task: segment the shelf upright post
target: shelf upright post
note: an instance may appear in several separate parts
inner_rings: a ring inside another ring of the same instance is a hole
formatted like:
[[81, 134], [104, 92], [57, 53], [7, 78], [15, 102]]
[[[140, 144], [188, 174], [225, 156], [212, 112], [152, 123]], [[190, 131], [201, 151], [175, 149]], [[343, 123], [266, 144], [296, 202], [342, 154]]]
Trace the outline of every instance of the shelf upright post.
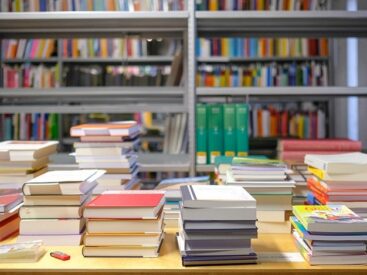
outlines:
[[195, 125], [195, 121], [196, 113], [195, 115], [196, 105], [196, 85], [195, 81], [196, 67], [195, 41], [197, 33], [196, 29], [195, 2], [196, 1], [192, 0], [187, 2], [188, 6], [189, 15], [188, 22], [188, 76], [187, 87], [188, 95], [187, 93], [188, 113], [188, 120], [189, 142], [189, 151], [190, 175], [194, 176], [196, 172], [196, 146]]

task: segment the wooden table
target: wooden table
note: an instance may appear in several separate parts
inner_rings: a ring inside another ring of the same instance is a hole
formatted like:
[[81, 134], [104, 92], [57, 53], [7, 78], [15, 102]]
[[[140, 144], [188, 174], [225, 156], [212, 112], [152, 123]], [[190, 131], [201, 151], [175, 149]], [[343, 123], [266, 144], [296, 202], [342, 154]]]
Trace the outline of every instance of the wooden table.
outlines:
[[[175, 232], [171, 230], [167, 232], [161, 251], [161, 256], [157, 258], [84, 258], [81, 253], [81, 247], [47, 247], [48, 252], [38, 263], [7, 263], [0, 264], [0, 273], [13, 275], [26, 273], [33, 274], [70, 273], [74, 275], [79, 274], [86, 274], [90, 275], [99, 274], [115, 274], [120, 273], [149, 274], [153, 273], [160, 274], [171, 274], [179, 272], [183, 272], [187, 274], [201, 273], [202, 274], [229, 274], [233, 273], [262, 274], [269, 274], [273, 275], [280, 274], [350, 274], [367, 274], [367, 266], [310, 266], [305, 262], [271, 263], [260, 263], [256, 265], [211, 266], [205, 267], [182, 267], [181, 260], [175, 240]], [[291, 235], [287, 234], [261, 234], [258, 239], [253, 241], [254, 250], [259, 254], [262, 252], [298, 252], [293, 242]], [[71, 255], [71, 260], [64, 262], [56, 259], [49, 256], [49, 252], [59, 250]], [[12, 238], [6, 242], [13, 242], [16, 238]]]

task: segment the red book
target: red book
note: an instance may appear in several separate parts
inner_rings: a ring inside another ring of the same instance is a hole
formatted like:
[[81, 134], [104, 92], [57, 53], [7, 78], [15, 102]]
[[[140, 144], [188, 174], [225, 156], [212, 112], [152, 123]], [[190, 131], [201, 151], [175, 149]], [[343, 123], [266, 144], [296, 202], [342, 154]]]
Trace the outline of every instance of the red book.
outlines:
[[0, 242], [10, 236], [19, 231], [19, 226], [20, 220], [18, 215], [16, 212], [16, 215], [13, 215], [5, 220], [1, 221], [0, 224]]
[[327, 155], [336, 154], [340, 154], [340, 151], [313, 151], [309, 150], [301, 151], [284, 151], [280, 150], [279, 153], [279, 158], [283, 160], [292, 161], [298, 161], [303, 163], [306, 154], [322, 154]]
[[305, 151], [303, 152], [310, 151], [326, 151], [347, 152], [357, 152], [362, 150], [362, 143], [359, 141], [354, 141], [346, 139], [310, 139], [306, 140], [290, 139], [280, 140], [278, 146], [278, 150], [287, 151]]
[[21, 194], [17, 193], [16, 194], [12, 194], [0, 196], [0, 212], [7, 212], [15, 207], [22, 202], [22, 198]]
[[135, 193], [127, 192], [129, 193], [113, 194], [103, 194], [98, 196], [86, 205], [84, 213], [84, 217], [89, 218], [103, 218], [130, 219], [157, 218], [164, 204], [164, 194], [154, 192], [150, 193], [144, 192], [145, 193], [133, 192]]

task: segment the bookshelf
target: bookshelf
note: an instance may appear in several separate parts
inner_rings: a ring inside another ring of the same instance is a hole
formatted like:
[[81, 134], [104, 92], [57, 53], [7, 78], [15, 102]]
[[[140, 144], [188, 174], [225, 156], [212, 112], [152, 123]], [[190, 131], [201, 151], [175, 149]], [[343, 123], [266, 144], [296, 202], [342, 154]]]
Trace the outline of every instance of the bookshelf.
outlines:
[[[236, 87], [218, 88], [197, 87], [195, 81], [196, 67], [200, 64], [243, 64], [257, 62], [305, 62], [313, 60], [324, 62], [331, 62], [331, 56], [294, 57], [254, 57], [250, 58], [234, 57], [195, 57], [196, 38], [202, 36], [212, 37], [219, 36], [262, 37], [298, 37], [301, 33], [303, 37], [367, 37], [367, 11], [348, 12], [342, 11], [195, 11], [195, 1], [187, 1], [188, 11], [151, 12], [147, 11], [135, 12], [109, 12], [105, 11], [95, 12], [48, 12], [2, 13], [0, 17], [0, 39], [13, 38], [54, 38], [60, 40], [70, 38], [94, 38], [124, 36], [131, 34], [149, 38], [166, 37], [183, 39], [184, 63], [184, 85], [180, 87], [61, 87], [49, 89], [0, 89], [1, 108], [0, 113], [35, 112], [54, 112], [66, 114], [95, 112], [122, 113], [143, 112], [188, 113], [189, 147], [188, 154], [177, 155], [177, 165], [171, 165], [170, 171], [189, 171], [193, 176], [196, 172], [209, 172], [214, 168], [210, 165], [195, 165], [195, 103], [209, 98], [223, 103], [232, 98], [238, 98], [245, 102], [273, 100], [284, 101], [303, 98], [318, 100], [327, 100], [338, 97], [351, 96], [367, 96], [367, 89], [363, 87], [346, 87], [338, 86], [316, 87]], [[33, 64], [58, 64], [62, 67], [71, 64], [109, 64], [113, 65], [140, 64], [172, 64], [172, 56], [157, 56], [110, 58], [75, 58], [63, 57], [59, 51], [56, 57], [47, 58], [0, 60], [1, 65], [29, 63]], [[167, 158], [159, 165], [150, 169], [164, 170], [171, 161]]]

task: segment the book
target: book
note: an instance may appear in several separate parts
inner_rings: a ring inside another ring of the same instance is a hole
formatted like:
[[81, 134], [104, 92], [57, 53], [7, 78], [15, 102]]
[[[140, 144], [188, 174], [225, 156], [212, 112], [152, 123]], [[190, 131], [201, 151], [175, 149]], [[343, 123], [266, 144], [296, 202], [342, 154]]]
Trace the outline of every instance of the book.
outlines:
[[235, 119], [236, 125], [235, 123], [236, 141], [236, 156], [242, 157], [248, 155], [249, 151], [249, 108], [247, 104], [236, 104], [235, 107]]
[[307, 231], [313, 232], [354, 233], [363, 233], [367, 232], [367, 221], [357, 215], [347, 207], [343, 205], [335, 205], [331, 206], [321, 205], [307, 205], [303, 206], [293, 206], [293, 213], [302, 224]]
[[23, 194], [28, 196], [33, 195], [77, 195], [86, 194], [90, 192], [96, 185], [96, 180], [106, 172], [103, 170], [72, 170], [68, 171], [51, 171], [44, 174], [38, 177], [27, 182], [23, 186]]
[[140, 193], [142, 194], [137, 193], [117, 194], [103, 194], [98, 196], [87, 204], [84, 211], [84, 217], [89, 218], [156, 218], [164, 204], [164, 195], [161, 193], [154, 193], [150, 194]]
[[34, 242], [28, 242], [12, 244], [0, 245], [0, 262], [4, 263], [8, 263], [37, 262], [46, 252], [41, 241]]
[[181, 187], [183, 207], [196, 208], [222, 208], [229, 207], [227, 208], [240, 207], [247, 207], [251, 208], [256, 207], [256, 203], [255, 199], [242, 188], [237, 186], [216, 186], [208, 185], [210, 186], [200, 185], [193, 185], [189, 186], [183, 186]]
[[355, 182], [365, 182], [367, 173], [365, 171], [358, 173], [346, 173], [342, 174], [338, 173], [329, 173], [324, 170], [323, 170], [309, 166], [307, 169], [309, 172], [317, 177], [322, 180], [337, 182], [335, 181], [348, 182], [352, 181]]
[[41, 240], [46, 244], [50, 246], [78, 246], [82, 244], [84, 234], [66, 235], [65, 234], [61, 235], [46, 235], [44, 234], [40, 235], [36, 234], [32, 234], [30, 235], [19, 235], [17, 238], [17, 242], [29, 242], [34, 241]]
[[12, 214], [4, 219], [0, 222], [0, 240], [4, 240], [11, 236], [12, 235], [18, 232], [20, 220], [18, 215], [18, 211], [17, 210], [13, 212], [15, 214]]
[[87, 246], [136, 246], [134, 245], [141, 246], [159, 246], [161, 242], [164, 235], [163, 233], [150, 233], [138, 234], [134, 233], [122, 234], [104, 235], [98, 234], [89, 234], [87, 233], [84, 238], [84, 244]]
[[19, 235], [57, 235], [60, 239], [60, 236], [67, 235], [80, 235], [84, 231], [85, 225], [85, 219], [21, 219], [20, 224]]
[[82, 250], [83, 257], [141, 257], [146, 258], [158, 257], [159, 253], [160, 245], [156, 246], [136, 246], [138, 245], [130, 246], [129, 245], [125, 246], [84, 246]]
[[206, 164], [207, 162], [207, 138], [208, 140], [207, 133], [207, 110], [206, 105], [202, 104], [197, 104], [196, 107], [196, 163], [199, 164]]
[[215, 157], [219, 156], [223, 154], [223, 106], [219, 104], [213, 104], [207, 106], [207, 115], [208, 123], [207, 121], [208, 133], [208, 145], [207, 149], [208, 151], [207, 155], [208, 159], [208, 163], [214, 163]]
[[0, 212], [8, 212], [12, 209], [14, 208], [21, 203], [22, 203], [23, 199], [21, 195], [22, 194], [17, 193], [15, 194], [4, 195], [0, 196]]
[[42, 158], [51, 154], [56, 153], [56, 150], [58, 142], [56, 141], [20, 141], [12, 140], [10, 141], [6, 141], [0, 142], [0, 160], [5, 161], [33, 161]]
[[139, 131], [139, 127], [135, 121], [125, 121], [121, 122], [108, 123], [94, 124], [83, 124], [71, 127], [70, 132], [71, 137], [91, 136], [130, 136], [135, 134]]
[[27, 195], [23, 196], [24, 203], [22, 204], [25, 206], [47, 206], [51, 205], [58, 206], [80, 206], [85, 202], [90, 199], [90, 193], [86, 193], [88, 194], [72, 195], [48, 195], [50, 194], [44, 195]]
[[82, 217], [83, 208], [79, 206], [57, 206], [50, 205], [46, 206], [23, 206], [19, 212], [19, 216], [23, 219], [77, 219]]
[[[223, 123], [224, 145], [224, 154], [225, 156], [234, 157], [236, 154], [237, 149], [236, 147], [237, 141], [237, 137], [236, 133], [237, 127], [236, 120], [237, 118], [236, 113], [236, 109], [235, 105], [231, 104], [224, 104], [223, 107]], [[240, 141], [239, 139], [238, 142]]]
[[358, 152], [362, 150], [362, 145], [360, 141], [356, 141], [345, 139], [322, 139], [308, 140], [286, 139], [282, 139], [278, 141], [277, 150], [282, 151], [335, 151], [347, 151], [351, 152], [354, 151]]
[[226, 221], [249, 220], [256, 220], [256, 207], [250, 208], [246, 211], [243, 210], [243, 207], [239, 207], [235, 209], [229, 207], [225, 208], [220, 208], [220, 206], [216, 207], [206, 208], [189, 208], [186, 206], [180, 208], [182, 218], [186, 221], [197, 221], [201, 220], [210, 221]]
[[355, 152], [351, 153], [346, 153], [334, 155], [319, 155], [309, 154], [305, 156], [305, 163], [308, 165], [318, 169], [323, 170], [328, 173], [333, 174], [344, 174], [361, 173], [366, 171], [367, 165], [367, 155], [359, 152]]

